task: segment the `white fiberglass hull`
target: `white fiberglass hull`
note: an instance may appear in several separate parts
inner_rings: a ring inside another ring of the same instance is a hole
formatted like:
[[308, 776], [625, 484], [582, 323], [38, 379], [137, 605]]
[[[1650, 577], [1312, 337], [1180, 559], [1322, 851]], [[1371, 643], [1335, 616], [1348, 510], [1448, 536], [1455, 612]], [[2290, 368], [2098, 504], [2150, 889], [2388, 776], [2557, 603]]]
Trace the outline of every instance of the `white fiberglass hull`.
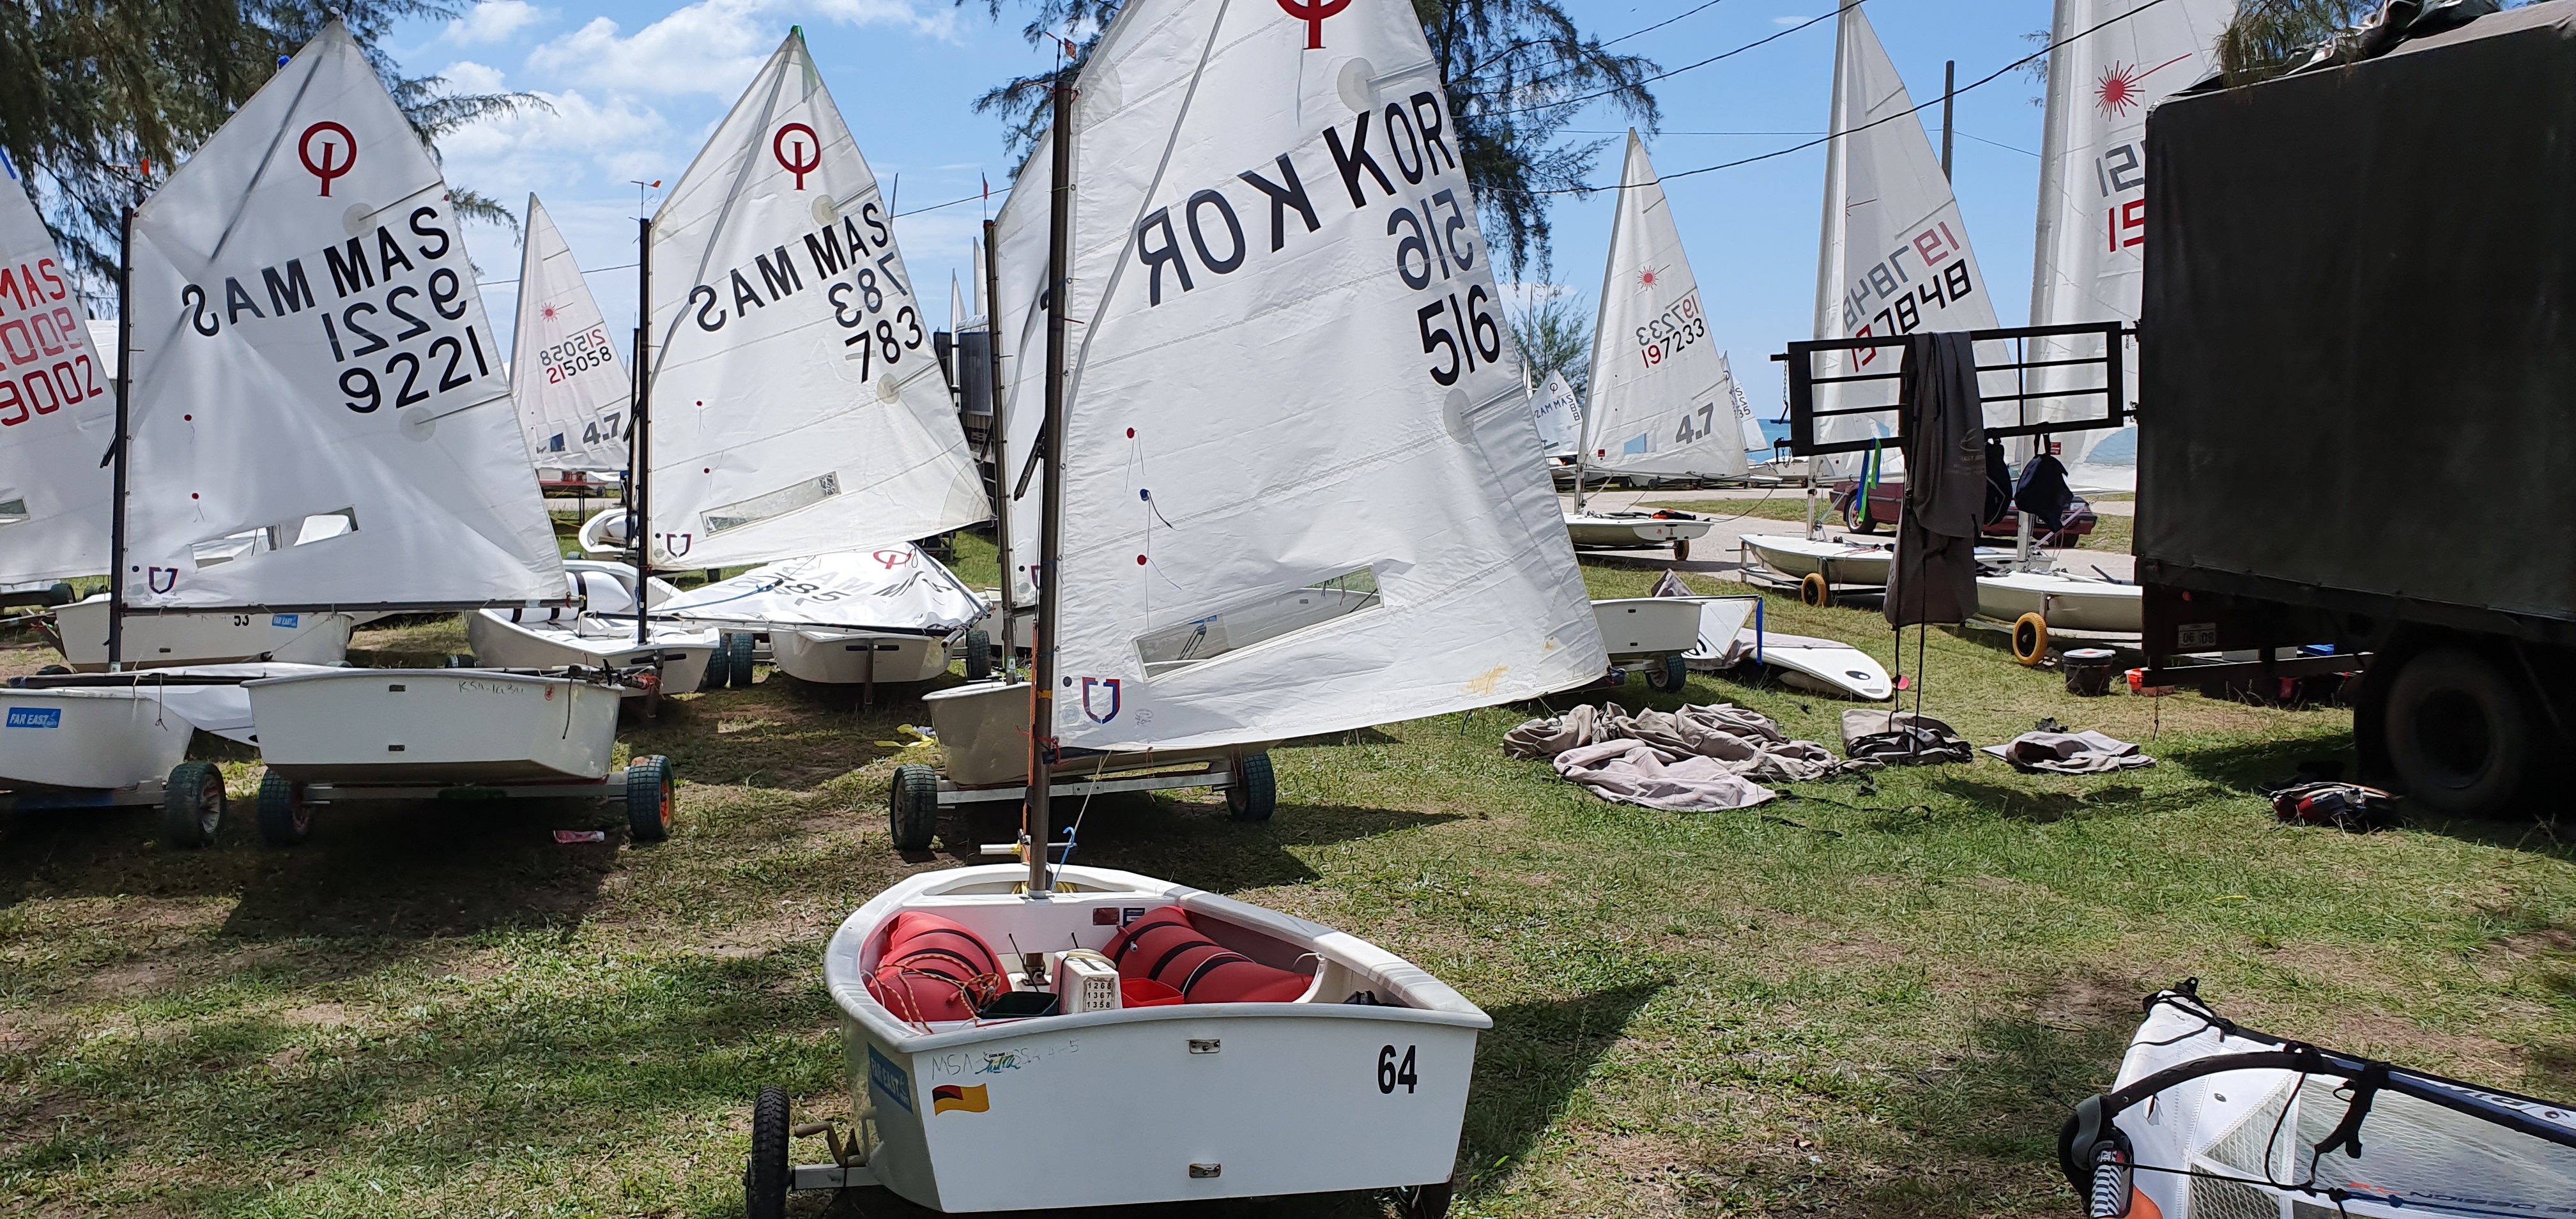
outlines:
[[599, 780], [609, 773], [619, 701], [618, 689], [595, 682], [461, 669], [345, 670], [259, 681], [248, 685], [262, 753], [270, 770], [300, 782], [482, 784]]
[[0, 689], [0, 791], [33, 788], [120, 789], [163, 777], [183, 759], [195, 725], [161, 704], [150, 691], [87, 689]]
[[2002, 621], [2015, 621], [2025, 614], [2040, 613], [2051, 628], [2130, 633], [2142, 632], [2142, 589], [2137, 585], [2043, 573], [2014, 573], [1998, 576], [1982, 576], [1977, 579], [1979, 616]]
[[829, 684], [895, 683], [929, 681], [946, 672], [949, 665], [946, 640], [940, 637], [779, 628], [769, 631], [774, 668], [802, 681]]
[[1823, 572], [1832, 584], [1886, 585], [1894, 553], [1892, 546], [1863, 544], [1848, 541], [1812, 540], [1797, 536], [1773, 535], [1746, 535], [1741, 539], [1760, 562], [1785, 575], [1796, 578]]
[[[846, 919], [825, 952], [825, 980], [842, 1013], [853, 1110], [870, 1113], [879, 1140], [868, 1160], [873, 1177], [907, 1200], [950, 1213], [1045, 1207], [1110, 1206], [1399, 1187], [1445, 1182], [1453, 1172], [1478, 1033], [1492, 1024], [1484, 1012], [1418, 967], [1360, 939], [1293, 917], [1134, 873], [1067, 865], [1055, 892], [1035, 902], [1012, 892], [1026, 869], [1007, 864], [919, 874], [878, 895]], [[1105, 948], [1127, 918], [1171, 904], [1186, 910], [1213, 939], [1259, 963], [1312, 976], [1307, 992], [1295, 1002], [1186, 1003], [987, 1022], [909, 1023], [882, 1006], [866, 989], [892, 918], [908, 909], [937, 913], [992, 943]], [[1348, 1002], [1364, 991], [1377, 1003]]]
[[1700, 601], [1692, 598], [1648, 598], [1593, 600], [1592, 607], [1608, 653], [1613, 661], [1685, 654], [1697, 647], [1701, 617]]
[[1784, 685], [1826, 694], [1869, 701], [1883, 701], [1894, 696], [1893, 683], [1879, 662], [1858, 650], [1832, 641], [1797, 637], [1791, 642], [1778, 642], [1766, 637], [1761, 653], [1761, 662], [1773, 669]]
[[1678, 540], [1686, 542], [1705, 536], [1714, 526], [1709, 522], [1683, 519], [1660, 519], [1650, 516], [1615, 516], [1592, 514], [1568, 514], [1565, 519], [1569, 537], [1575, 546], [1614, 547], [1642, 547], [1659, 545]]
[[[265, 659], [319, 665], [343, 662], [355, 623], [350, 615], [337, 613], [254, 613], [129, 613], [123, 617], [123, 656], [128, 666], [141, 667], [230, 663]], [[108, 597], [101, 594], [55, 611], [67, 664], [77, 671], [102, 671], [107, 667]]]
[[482, 609], [466, 616], [467, 635], [478, 665], [508, 669], [613, 668], [649, 667], [661, 658], [661, 691], [671, 695], [693, 693], [700, 688], [708, 662], [720, 641], [717, 630], [657, 624], [652, 628], [650, 646], [637, 646], [631, 621], [622, 625], [597, 619], [512, 621], [513, 613], [527, 614], [532, 611]]
[[[943, 754], [943, 770], [950, 782], [965, 789], [1017, 786], [1027, 782], [1031, 708], [1028, 682], [985, 681], [943, 688], [922, 695]], [[1276, 744], [1274, 740], [1193, 749], [1120, 751], [1103, 758], [1097, 755], [1068, 757], [1050, 771], [1060, 777], [1116, 776], [1145, 769], [1181, 768], [1261, 754]]]

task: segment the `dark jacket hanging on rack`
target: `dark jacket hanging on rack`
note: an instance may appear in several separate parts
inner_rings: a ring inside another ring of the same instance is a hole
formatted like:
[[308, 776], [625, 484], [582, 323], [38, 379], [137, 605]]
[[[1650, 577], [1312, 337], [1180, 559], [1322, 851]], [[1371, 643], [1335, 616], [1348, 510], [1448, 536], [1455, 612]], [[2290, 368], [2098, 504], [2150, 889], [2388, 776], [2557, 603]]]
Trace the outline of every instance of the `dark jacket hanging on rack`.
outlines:
[[1892, 626], [1962, 622], [1977, 604], [1975, 553], [1986, 497], [1985, 442], [1974, 345], [1965, 332], [1910, 335], [1904, 347], [1899, 406], [1903, 420], [1907, 479], [1890, 582], [1884, 600], [1884, 616]]

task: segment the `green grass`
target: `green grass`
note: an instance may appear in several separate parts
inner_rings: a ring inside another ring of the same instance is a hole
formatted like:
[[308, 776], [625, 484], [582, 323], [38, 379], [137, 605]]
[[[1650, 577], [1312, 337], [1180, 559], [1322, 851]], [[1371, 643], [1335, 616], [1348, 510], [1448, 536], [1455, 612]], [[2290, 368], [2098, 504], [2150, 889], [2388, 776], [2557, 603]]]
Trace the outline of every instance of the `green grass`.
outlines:
[[[1814, 1212], [1889, 1216], [2071, 1213], [2052, 1155], [2063, 1105], [2107, 1082], [2144, 991], [2194, 975], [2223, 1010], [2258, 1027], [2543, 1095], [2576, 1095], [2576, 856], [2547, 822], [2426, 823], [2365, 837], [2276, 825], [2254, 785], [2350, 750], [2348, 715], [2179, 698], [2079, 700], [1996, 649], [1935, 631], [1903, 668], [1924, 680], [1924, 709], [1988, 744], [2047, 716], [2146, 743], [2156, 768], [2102, 777], [2022, 776], [1992, 761], [1787, 788], [1782, 800], [1742, 814], [1671, 814], [1603, 803], [1496, 747], [1526, 707], [1441, 717], [1280, 747], [1278, 819], [1244, 827], [1203, 797], [1102, 799], [1087, 815], [1080, 859], [1192, 882], [1347, 929], [1418, 961], [1491, 1012], [1461, 1153], [1459, 1214], [1521, 1217]], [[214, 851], [164, 853], [146, 813], [12, 818], [0, 831], [0, 1213], [33, 1215], [737, 1215], [749, 1101], [759, 1084], [790, 1086], [801, 1120], [845, 1113], [839, 1038], [817, 955], [847, 910], [904, 873], [976, 862], [954, 848], [905, 859], [886, 842], [884, 788], [924, 710], [903, 696], [876, 709], [765, 672], [759, 686], [674, 700], [658, 723], [628, 726], [623, 749], [672, 755], [684, 780], [674, 838], [645, 848], [603, 807], [401, 806], [328, 810], [303, 848], [266, 850], [238, 812]], [[1694, 674], [1687, 699], [1749, 704], [1807, 739], [1834, 740], [1841, 702]], [[1874, 614], [1770, 599], [1776, 629], [1849, 639], [1894, 665], [1893, 640]], [[446, 623], [362, 632], [360, 648], [388, 656], [462, 650]], [[1281, 1199], [1254, 1215], [1378, 1215], [1373, 1199]], [[1656, 572], [1587, 566], [1594, 596], [1643, 594]], [[992, 548], [968, 539], [959, 569], [989, 581]], [[607, 845], [555, 846], [555, 827], [607, 829]], [[1607, 695], [1629, 707], [1679, 702], [1632, 686]], [[237, 797], [256, 783], [255, 764], [227, 763]]]

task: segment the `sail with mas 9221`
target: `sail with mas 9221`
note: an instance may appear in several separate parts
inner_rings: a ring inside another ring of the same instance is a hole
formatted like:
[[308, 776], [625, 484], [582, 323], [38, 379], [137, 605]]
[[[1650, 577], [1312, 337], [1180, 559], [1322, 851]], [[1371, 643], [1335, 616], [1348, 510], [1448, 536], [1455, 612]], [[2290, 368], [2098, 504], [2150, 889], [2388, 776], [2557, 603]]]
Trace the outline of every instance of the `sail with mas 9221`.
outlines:
[[566, 585], [493, 336], [441, 173], [346, 29], [335, 21], [294, 56], [137, 213], [134, 220], [134, 360], [127, 597], [137, 607], [308, 609], [465, 606], [561, 598]]

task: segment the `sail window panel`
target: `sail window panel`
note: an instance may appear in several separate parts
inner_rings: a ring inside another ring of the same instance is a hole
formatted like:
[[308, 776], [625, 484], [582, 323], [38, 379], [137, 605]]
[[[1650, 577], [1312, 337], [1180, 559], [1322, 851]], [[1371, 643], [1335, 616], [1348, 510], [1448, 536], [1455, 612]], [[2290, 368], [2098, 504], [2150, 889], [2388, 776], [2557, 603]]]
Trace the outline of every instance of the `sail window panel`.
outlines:
[[295, 546], [304, 546], [359, 532], [354, 506], [305, 517], [296, 529]]
[[22, 523], [33, 518], [32, 514], [25, 499], [21, 497], [0, 499], [0, 526]]
[[279, 527], [266, 526], [191, 543], [189, 548], [193, 564], [200, 570], [226, 563], [242, 561], [279, 549]]
[[1148, 678], [1186, 669], [1286, 636], [1325, 628], [1353, 615], [1381, 607], [1382, 598], [1373, 567], [1358, 567], [1284, 593], [1265, 596], [1139, 637], [1134, 643]]
[[711, 536], [756, 524], [821, 503], [840, 494], [837, 473], [827, 474], [735, 503], [709, 508], [702, 513], [703, 528]]

